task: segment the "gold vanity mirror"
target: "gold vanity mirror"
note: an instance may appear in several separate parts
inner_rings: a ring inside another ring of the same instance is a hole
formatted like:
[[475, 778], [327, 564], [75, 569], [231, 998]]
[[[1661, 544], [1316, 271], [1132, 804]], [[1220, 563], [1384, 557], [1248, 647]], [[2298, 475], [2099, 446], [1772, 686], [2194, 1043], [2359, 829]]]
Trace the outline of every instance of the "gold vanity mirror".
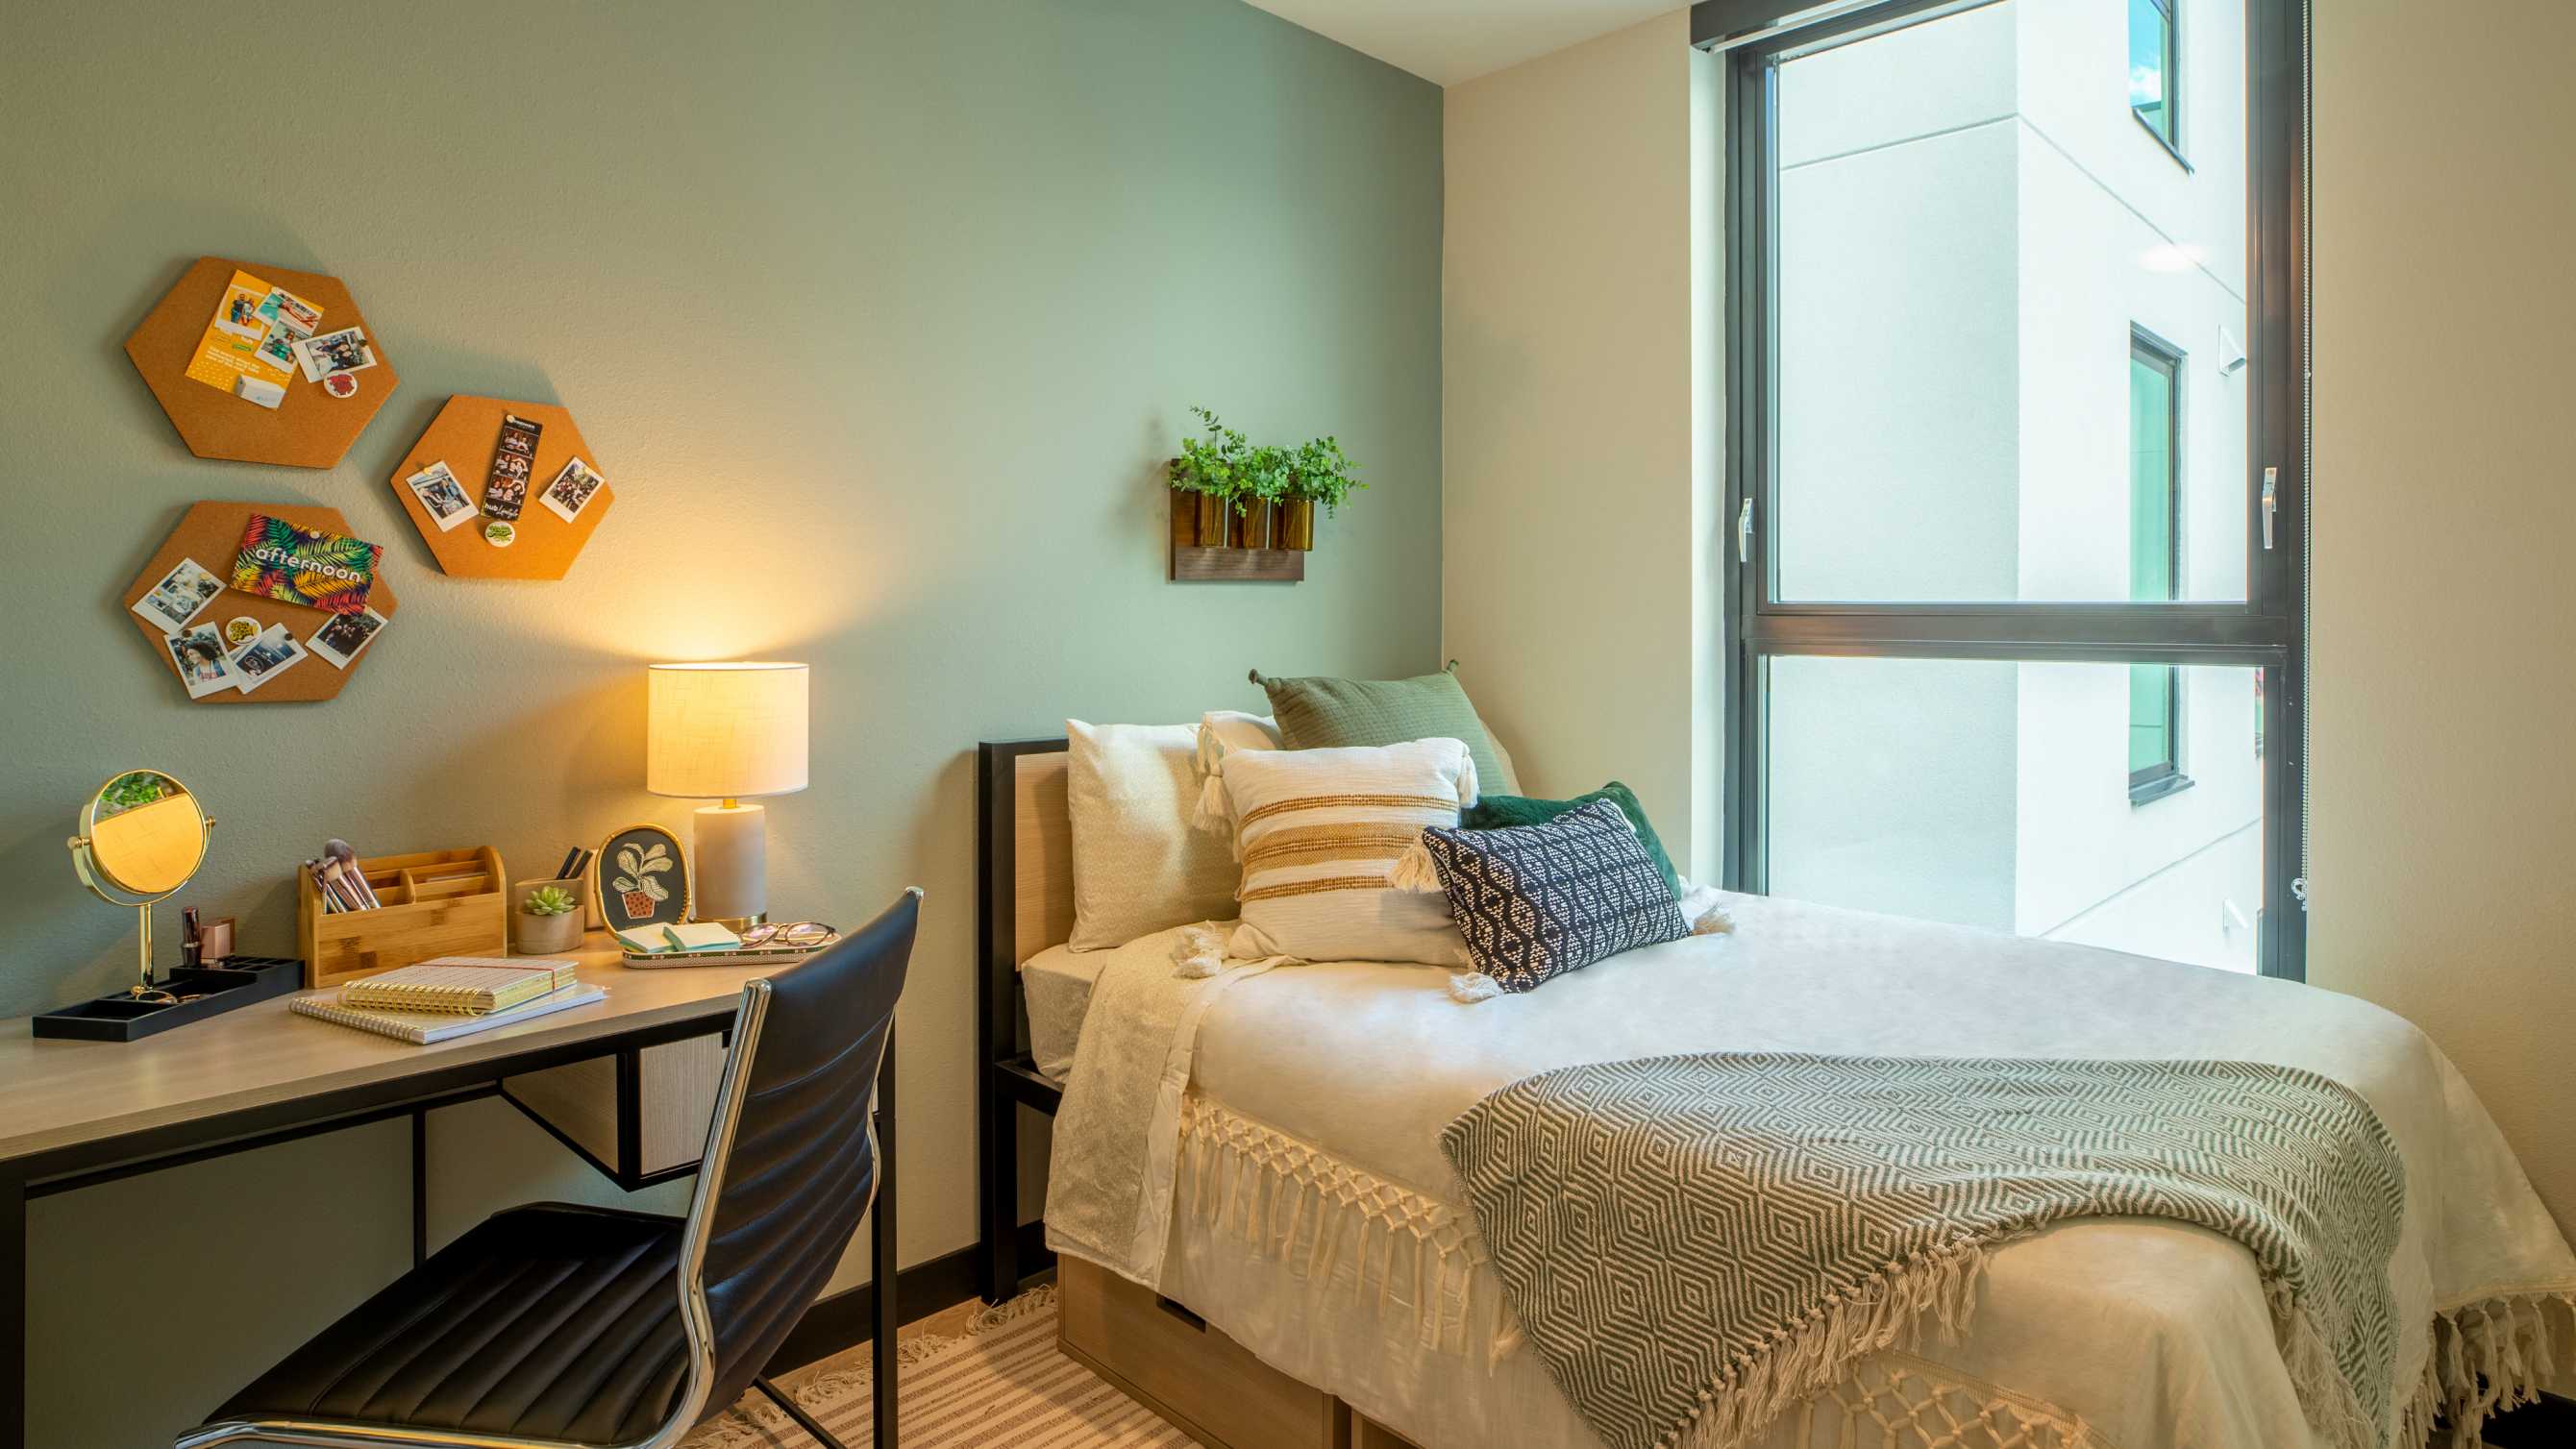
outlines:
[[81, 810], [78, 833], [68, 843], [80, 881], [94, 894], [113, 905], [136, 908], [140, 924], [138, 981], [129, 994], [137, 1000], [168, 1004], [177, 999], [154, 984], [151, 905], [183, 888], [202, 866], [215, 820], [204, 812], [197, 797], [170, 774], [148, 769], [122, 772], [103, 784]]

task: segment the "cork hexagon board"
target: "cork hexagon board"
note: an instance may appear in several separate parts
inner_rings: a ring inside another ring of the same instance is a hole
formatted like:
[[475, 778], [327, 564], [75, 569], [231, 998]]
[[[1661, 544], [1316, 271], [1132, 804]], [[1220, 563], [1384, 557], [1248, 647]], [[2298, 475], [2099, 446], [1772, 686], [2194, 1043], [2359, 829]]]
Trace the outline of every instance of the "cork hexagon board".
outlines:
[[[250, 517], [262, 514], [322, 533], [348, 534], [349, 527], [339, 510], [313, 506], [210, 501], [194, 504], [123, 594], [128, 617], [142, 630], [154, 654], [182, 691], [188, 688], [176, 651], [167, 643], [168, 623], [147, 618], [135, 609], [181, 562], [190, 560], [220, 579], [229, 579]], [[312, 649], [312, 641], [337, 617], [315, 609], [226, 588], [219, 590], [183, 627], [186, 632], [211, 627], [220, 632], [229, 620], [246, 616], [262, 628], [281, 623], [296, 641], [307, 646], [306, 654], [247, 693], [234, 688], [215, 688], [195, 695], [196, 702], [207, 704], [315, 702], [332, 699], [384, 645], [375, 634], [356, 641], [344, 664], [335, 665], [330, 654]], [[368, 595], [368, 607], [388, 622], [396, 611], [395, 594], [379, 570]]]
[[[346, 285], [330, 276], [207, 256], [196, 262], [155, 306], [124, 343], [126, 353], [191, 452], [199, 457], [313, 468], [335, 467], [387, 400], [399, 380], [381, 339], [365, 322]], [[337, 398], [296, 371], [278, 408], [269, 409], [187, 375], [192, 362], [236, 270], [305, 298], [320, 309], [319, 332], [327, 334], [349, 327], [362, 327], [376, 364], [347, 375], [357, 384], [353, 396]]]
[[[613, 503], [614, 492], [599, 476], [606, 468], [580, 434], [568, 410], [558, 406], [461, 395], [451, 398], [398, 465], [388, 483], [444, 572], [454, 576], [554, 581], [564, 577]], [[492, 489], [505, 435], [526, 436], [510, 419], [538, 428], [510, 544], [498, 547], [486, 537], [495, 499]], [[570, 462], [579, 459], [590, 476], [585, 486], [577, 473], [562, 493], [554, 490]], [[444, 463], [454, 486], [433, 479], [416, 488], [409, 480]]]

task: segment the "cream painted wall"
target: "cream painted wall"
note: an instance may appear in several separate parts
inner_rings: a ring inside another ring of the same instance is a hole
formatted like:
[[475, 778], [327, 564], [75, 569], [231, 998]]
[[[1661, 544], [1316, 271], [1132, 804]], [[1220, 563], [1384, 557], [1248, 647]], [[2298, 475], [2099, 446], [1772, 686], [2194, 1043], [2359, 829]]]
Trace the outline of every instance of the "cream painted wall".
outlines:
[[2576, 52], [2576, 9], [2554, 0], [2485, 0], [2440, 7], [2400, 0], [2316, 0], [2315, 439], [2311, 982], [2373, 999], [2415, 1020], [2454, 1058], [2503, 1128], [2564, 1230], [2576, 1228], [2576, 771], [2568, 661], [2576, 601], [2576, 471], [2567, 426], [2576, 282], [2567, 260], [2576, 200], [2565, 158], [2576, 138], [2565, 64]]
[[1461, 678], [1515, 754], [1529, 793], [1563, 795], [1622, 778], [1635, 789], [1686, 868], [1713, 878], [1717, 867], [1720, 651], [1715, 648], [1722, 417], [1716, 391], [1718, 280], [1716, 218], [1716, 62], [1689, 50], [1687, 12], [1678, 11], [1447, 90], [1443, 308], [1443, 652], [1462, 661]]
[[[1440, 96], [1435, 87], [1245, 6], [1214, 0], [554, 5], [334, 6], [286, 13], [102, 0], [20, 0], [0, 49], [0, 251], [15, 282], [11, 384], [0, 390], [1, 618], [13, 642], [0, 669], [0, 876], [10, 884], [0, 1014], [21, 1014], [111, 988], [130, 956], [132, 922], [80, 893], [61, 850], [78, 798], [119, 766], [168, 766], [223, 818], [211, 866], [186, 899], [243, 920], [250, 950], [292, 950], [290, 869], [330, 833], [379, 851], [491, 841], [524, 865], [637, 818], [685, 822], [689, 804], [642, 793], [643, 661], [670, 657], [795, 656], [815, 665], [813, 788], [770, 803], [773, 905], [854, 924], [917, 881], [929, 903], [902, 1013], [903, 1257], [920, 1263], [974, 1237], [971, 1040], [973, 742], [1053, 731], [1064, 716], [1165, 721], [1260, 702], [1244, 671], [1402, 676], [1438, 666]], [[402, 1265], [402, 1132], [372, 1130], [45, 1200], [36, 1214], [36, 1443], [127, 1446], [166, 1435]], [[204, 496], [327, 503], [387, 549], [404, 608], [341, 700], [320, 707], [191, 709], [116, 600], [186, 502]], [[346, 276], [402, 370], [403, 386], [339, 468], [313, 473], [191, 459], [120, 352], [121, 337], [190, 259], [210, 251]], [[383, 481], [442, 400], [461, 391], [566, 403], [620, 490], [617, 507], [566, 583], [505, 586], [439, 577]], [[1262, 435], [1339, 434], [1374, 486], [1325, 527], [1300, 587], [1167, 585], [1157, 472], [1195, 401]], [[433, 1226], [443, 1238], [500, 1201], [608, 1191], [501, 1105], [437, 1118]], [[120, 1353], [189, 1348], [144, 1377], [119, 1377]]]

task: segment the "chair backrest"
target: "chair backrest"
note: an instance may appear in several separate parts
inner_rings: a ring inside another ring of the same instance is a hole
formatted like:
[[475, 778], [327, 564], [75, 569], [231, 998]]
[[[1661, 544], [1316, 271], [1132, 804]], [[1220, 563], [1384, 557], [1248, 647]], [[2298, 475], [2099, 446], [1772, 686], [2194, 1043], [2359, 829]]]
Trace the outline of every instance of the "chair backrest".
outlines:
[[880, 1170], [870, 1119], [873, 1093], [914, 942], [921, 893], [915, 887], [869, 925], [776, 977], [747, 984], [689, 1219], [682, 1262], [684, 1317], [693, 1287], [701, 1290], [713, 1352], [712, 1381], [698, 1413], [721, 1410], [741, 1394], [825, 1287], [874, 1197]]

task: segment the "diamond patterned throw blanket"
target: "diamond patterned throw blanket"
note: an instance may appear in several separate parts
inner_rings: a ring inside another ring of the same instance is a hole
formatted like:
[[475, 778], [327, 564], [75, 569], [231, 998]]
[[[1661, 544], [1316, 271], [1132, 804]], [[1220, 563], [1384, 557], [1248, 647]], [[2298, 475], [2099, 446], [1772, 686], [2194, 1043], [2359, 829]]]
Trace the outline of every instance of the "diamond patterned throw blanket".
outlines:
[[1563, 1068], [1524, 1079], [1482, 1098], [1441, 1137], [1520, 1326], [1565, 1393], [1610, 1449], [1732, 1449], [1936, 1312], [1946, 1330], [1963, 1329], [1987, 1252], [2066, 1219], [2121, 1216], [2172, 1219], [2227, 1235], [2255, 1257], [2289, 1373], [2311, 1423], [2342, 1449], [2378, 1449], [2390, 1434], [2396, 1337], [2388, 1269], [2404, 1206], [2404, 1175], [2392, 1137], [2356, 1093], [2311, 1072], [2250, 1062], [1963, 1060], [1761, 1054], [1697, 1054]]

